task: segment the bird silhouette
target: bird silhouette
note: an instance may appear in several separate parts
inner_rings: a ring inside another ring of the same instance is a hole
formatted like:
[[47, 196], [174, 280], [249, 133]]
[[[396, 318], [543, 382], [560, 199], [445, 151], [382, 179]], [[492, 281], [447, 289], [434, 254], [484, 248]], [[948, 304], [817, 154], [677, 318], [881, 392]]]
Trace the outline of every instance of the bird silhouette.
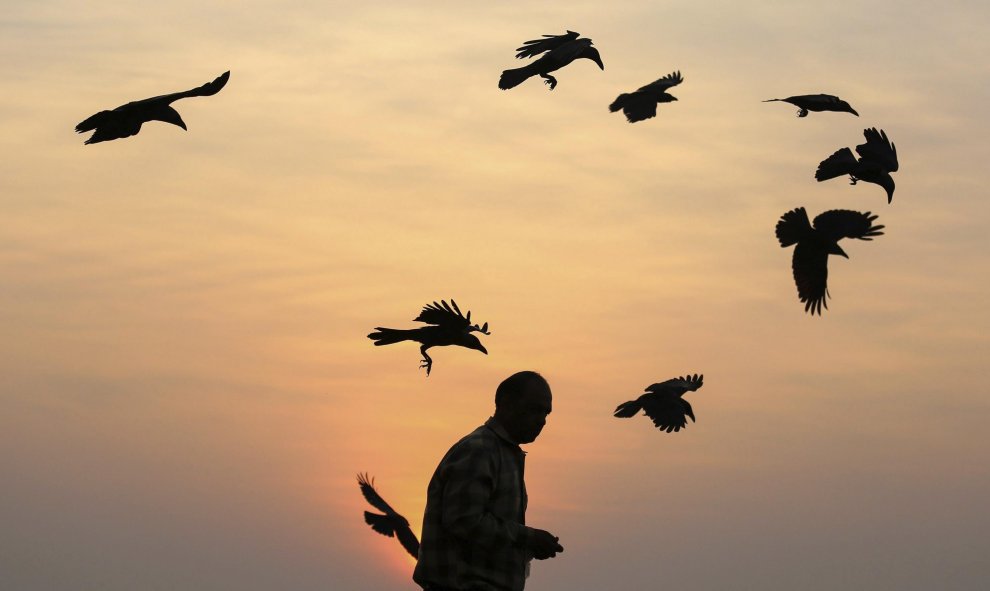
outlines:
[[480, 327], [476, 324], [471, 324], [471, 311], [464, 316], [453, 299], [450, 305], [443, 301], [426, 305], [414, 321], [427, 323], [429, 326], [406, 330], [378, 327], [367, 337], [374, 341], [376, 346], [386, 345], [409, 340], [423, 344], [420, 349], [423, 359], [420, 367], [425, 369], [428, 377], [432, 367], [432, 358], [426, 353], [430, 347], [455, 345], [477, 350], [487, 355], [487, 351], [480, 341], [472, 332], [479, 332], [486, 335], [490, 335], [487, 321]]
[[797, 117], [806, 117], [810, 111], [819, 112], [829, 111], [836, 112], [846, 112], [854, 114], [858, 117], [860, 115], [845, 101], [840, 99], [836, 96], [827, 94], [815, 94], [811, 95], [803, 95], [793, 96], [782, 99], [769, 99], [762, 102], [770, 102], [779, 101], [789, 103], [799, 108]]
[[357, 475], [360, 489], [367, 502], [384, 514], [378, 514], [367, 511], [364, 512], [365, 521], [374, 531], [389, 537], [396, 537], [403, 547], [414, 559], [418, 559], [419, 549], [419, 541], [410, 528], [408, 520], [392, 508], [379, 494], [374, 487], [374, 478], [369, 479], [366, 473]]
[[886, 192], [890, 204], [895, 188], [895, 182], [889, 174], [898, 170], [898, 162], [896, 148], [882, 129], [869, 128], [864, 130], [866, 142], [857, 146], [856, 151], [861, 158], [857, 159], [849, 148], [841, 148], [819, 164], [815, 177], [819, 182], [848, 174], [853, 186], [860, 180], [880, 185]]
[[691, 422], [696, 421], [691, 405], [682, 397], [686, 392], [698, 390], [703, 384], [703, 375], [697, 374], [684, 376], [653, 384], [646, 388], [646, 393], [633, 400], [619, 405], [614, 412], [614, 417], [625, 418], [633, 417], [641, 410], [651, 419], [657, 428], [668, 433], [677, 432], [687, 426], [686, 418], [690, 416]]
[[112, 110], [105, 110], [91, 116], [77, 125], [74, 131], [81, 133], [95, 130], [92, 136], [83, 143], [91, 144], [133, 136], [139, 132], [143, 123], [151, 121], [163, 121], [187, 129], [186, 125], [177, 111], [169, 105], [179, 99], [190, 97], [215, 95], [225, 86], [231, 73], [227, 71], [211, 82], [193, 89], [127, 103]]
[[852, 238], [867, 241], [882, 234], [883, 225], [872, 225], [878, 216], [851, 210], [831, 210], [818, 215], [812, 225], [804, 208], [800, 207], [784, 214], [777, 223], [775, 232], [781, 247], [795, 246], [792, 261], [793, 273], [800, 301], [804, 303], [806, 312], [821, 315], [822, 306], [827, 309], [826, 297], [830, 296], [827, 286], [827, 261], [829, 255], [848, 256], [838, 244], [839, 239]]
[[658, 104], [679, 100], [666, 92], [670, 88], [683, 82], [683, 78], [678, 70], [640, 88], [634, 92], [620, 94], [609, 107], [610, 112], [616, 112], [621, 109], [630, 123], [636, 122], [655, 117]]
[[604, 66], [598, 51], [593, 45], [592, 40], [587, 38], [578, 38], [580, 34], [569, 30], [564, 35], [543, 35], [543, 39], [526, 41], [522, 47], [517, 48], [516, 59], [533, 57], [545, 53], [539, 59], [523, 67], [503, 71], [499, 81], [499, 88], [503, 90], [513, 88], [534, 75], [540, 75], [552, 91], [557, 86], [557, 80], [549, 74], [581, 58], [592, 60], [604, 71]]

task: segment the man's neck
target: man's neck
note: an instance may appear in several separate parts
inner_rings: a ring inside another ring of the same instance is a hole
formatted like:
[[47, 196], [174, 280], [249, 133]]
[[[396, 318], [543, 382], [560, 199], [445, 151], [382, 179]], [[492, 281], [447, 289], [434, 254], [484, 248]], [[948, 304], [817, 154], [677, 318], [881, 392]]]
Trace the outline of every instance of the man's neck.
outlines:
[[493, 416], [488, 419], [485, 424], [491, 428], [497, 435], [512, 445], [518, 446], [519, 444], [508, 432], [502, 424], [498, 421], [497, 417]]

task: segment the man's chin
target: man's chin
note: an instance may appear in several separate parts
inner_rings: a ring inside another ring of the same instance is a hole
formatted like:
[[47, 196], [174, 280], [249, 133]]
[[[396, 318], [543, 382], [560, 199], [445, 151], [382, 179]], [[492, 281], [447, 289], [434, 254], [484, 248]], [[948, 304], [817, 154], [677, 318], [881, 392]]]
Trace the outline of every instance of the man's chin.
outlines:
[[540, 430], [540, 432], [536, 432], [536, 433], [526, 437], [524, 437], [520, 440], [520, 444], [526, 444], [534, 442], [539, 436], [541, 432]]

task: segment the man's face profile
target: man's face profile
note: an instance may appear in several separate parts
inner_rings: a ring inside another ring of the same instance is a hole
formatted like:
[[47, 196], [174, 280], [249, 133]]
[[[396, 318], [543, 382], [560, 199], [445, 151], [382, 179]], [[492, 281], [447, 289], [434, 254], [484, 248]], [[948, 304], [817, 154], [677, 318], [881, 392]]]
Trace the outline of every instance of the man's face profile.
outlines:
[[509, 407], [502, 417], [503, 426], [516, 441], [521, 444], [533, 442], [540, 434], [546, 423], [546, 419], [552, 410], [552, 396], [548, 386], [539, 382], [532, 382], [511, 402]]

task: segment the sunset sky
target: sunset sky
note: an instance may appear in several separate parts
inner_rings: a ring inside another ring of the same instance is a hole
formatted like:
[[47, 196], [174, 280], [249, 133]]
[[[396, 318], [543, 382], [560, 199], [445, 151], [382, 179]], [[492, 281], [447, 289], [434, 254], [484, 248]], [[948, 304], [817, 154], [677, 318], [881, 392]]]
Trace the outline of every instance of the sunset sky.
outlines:
[[[490, 417], [496, 384], [519, 369], [540, 370], [552, 385], [554, 410], [541, 437], [527, 447], [528, 523], [559, 535], [565, 553], [534, 565], [526, 589], [549, 591], [625, 589], [975, 590], [990, 582], [990, 232], [990, 59], [990, 6], [984, 1], [670, 2], [475, 2], [193, 1], [108, 3], [13, 0], [0, 17], [0, 331], [0, 588], [15, 590], [413, 590], [411, 558], [364, 523], [356, 472], [373, 474], [380, 493], [420, 531], [428, 480], [447, 447]], [[829, 309], [819, 318], [804, 313], [791, 276], [791, 255], [773, 237], [779, 215], [801, 205], [813, 216], [830, 209], [873, 211], [887, 232], [872, 242], [844, 241], [850, 259], [831, 259]], [[377, 348], [365, 337], [376, 325], [410, 329], [424, 303], [453, 298], [479, 322], [490, 322], [489, 356], [461, 348], [433, 349], [434, 373], [425, 378], [412, 342]], [[200, 86], [228, 69], [231, 80], [218, 95], [175, 102], [189, 129], [150, 122], [133, 138], [86, 146], [72, 128], [93, 113], [134, 100]], [[552, 93], [537, 78], [504, 92], [496, 83], [522, 41], [569, 29], [595, 40], [606, 70], [584, 59], [560, 70]], [[876, 125], [896, 143], [900, 160], [893, 203], [877, 185], [813, 180], [818, 162]], [[615, 419], [611, 411], [652, 383], [688, 373], [704, 373], [704, 388], [688, 395], [698, 420], [676, 435], [657, 432], [647, 418]], [[615, 97], [676, 70], [685, 77], [655, 118], [632, 126], [606, 108]], [[819, 112], [799, 120], [792, 105], [760, 101], [822, 91], [847, 99], [861, 116]]]

